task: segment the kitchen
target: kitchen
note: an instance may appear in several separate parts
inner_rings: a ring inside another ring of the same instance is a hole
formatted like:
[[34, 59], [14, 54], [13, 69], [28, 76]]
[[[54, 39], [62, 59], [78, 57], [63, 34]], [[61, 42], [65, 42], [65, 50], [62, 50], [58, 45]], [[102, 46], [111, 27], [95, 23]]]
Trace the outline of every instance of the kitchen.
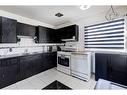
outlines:
[[[42, 89], [87, 89], [91, 90], [98, 89], [126, 89], [127, 82], [126, 81], [127, 77], [126, 64], [127, 57], [126, 56], [126, 20], [126, 16], [127, 6], [87, 6], [82, 6], [0, 6], [0, 25], [1, 29], [0, 40], [0, 74], [1, 72], [0, 81], [0, 88], [3, 89], [37, 89], [41, 90]], [[42, 13], [38, 11], [41, 9]]]

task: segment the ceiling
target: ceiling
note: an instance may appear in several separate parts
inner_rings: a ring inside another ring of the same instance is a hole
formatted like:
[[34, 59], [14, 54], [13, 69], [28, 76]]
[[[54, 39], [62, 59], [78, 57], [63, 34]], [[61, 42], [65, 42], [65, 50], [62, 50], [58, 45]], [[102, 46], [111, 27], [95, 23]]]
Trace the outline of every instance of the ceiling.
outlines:
[[[0, 9], [3, 10], [19, 15], [33, 19], [43, 22], [50, 24], [54, 26], [58, 26], [58, 25], [74, 21], [78, 20], [82, 18], [88, 17], [88, 16], [96, 14], [101, 12], [108, 11], [108, 8], [109, 10], [110, 6], [92, 6], [88, 9], [86, 10], [82, 10], [78, 7], [80, 6], [0, 6]], [[59, 12], [63, 14], [64, 14], [64, 16], [59, 18], [60, 17], [56, 17], [55, 14]], [[122, 7], [120, 6], [114, 6], [117, 7]]]

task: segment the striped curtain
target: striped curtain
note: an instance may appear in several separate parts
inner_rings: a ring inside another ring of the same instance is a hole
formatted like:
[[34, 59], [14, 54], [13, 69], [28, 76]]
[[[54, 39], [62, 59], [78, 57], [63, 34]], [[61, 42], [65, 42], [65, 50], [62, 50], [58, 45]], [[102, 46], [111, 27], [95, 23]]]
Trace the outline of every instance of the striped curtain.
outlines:
[[89, 26], [85, 26], [85, 38], [84, 36], [85, 40], [85, 48], [88, 48], [99, 49], [97, 48], [101, 49], [99, 48], [104, 49], [124, 49], [124, 19], [117, 19], [119, 20], [109, 21], [111, 22], [106, 22], [98, 24], [91, 25]]

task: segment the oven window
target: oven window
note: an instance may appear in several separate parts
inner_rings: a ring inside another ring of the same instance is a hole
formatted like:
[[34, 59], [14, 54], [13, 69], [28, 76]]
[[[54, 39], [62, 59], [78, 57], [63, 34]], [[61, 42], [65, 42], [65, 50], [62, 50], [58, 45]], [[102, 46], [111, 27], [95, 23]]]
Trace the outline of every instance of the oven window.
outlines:
[[69, 67], [69, 58], [64, 57], [66, 58], [58, 57], [58, 64], [68, 67]]

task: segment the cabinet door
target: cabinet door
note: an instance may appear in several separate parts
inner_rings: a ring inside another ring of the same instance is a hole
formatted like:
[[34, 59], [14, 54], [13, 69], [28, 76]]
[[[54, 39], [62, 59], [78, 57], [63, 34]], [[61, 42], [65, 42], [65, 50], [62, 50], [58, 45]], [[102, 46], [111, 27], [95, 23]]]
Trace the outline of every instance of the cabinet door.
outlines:
[[43, 53], [42, 56], [43, 62], [42, 66], [43, 64], [43, 70], [47, 70], [51, 68], [56, 67], [57, 61], [56, 60], [57, 58], [56, 53]]
[[127, 85], [127, 64], [126, 59], [127, 57], [124, 55], [114, 54], [109, 55], [112, 56], [110, 58], [110, 62], [108, 68], [109, 66], [108, 76], [109, 80], [113, 81], [114, 82], [122, 84]]
[[47, 29], [44, 27], [39, 26], [38, 28], [40, 29], [38, 29], [39, 33], [39, 43], [46, 43], [47, 41], [47, 34], [46, 33]]
[[106, 79], [107, 79], [107, 75], [108, 67], [107, 68], [109, 60], [109, 55], [107, 54], [96, 53], [95, 56], [95, 78], [96, 82], [99, 78]]
[[54, 40], [55, 38], [55, 43], [62, 43], [61, 37], [61, 33], [60, 33], [59, 29], [57, 29], [55, 30], [55, 34], [54, 38], [55, 36]]
[[33, 57], [31, 56], [22, 56], [24, 57], [20, 57], [20, 80], [27, 78], [33, 75]]
[[42, 62], [43, 64], [42, 55], [43, 54], [35, 54], [37, 55], [33, 55], [33, 62], [32, 60], [33, 66], [33, 75], [39, 73], [43, 71]]
[[20, 23], [18, 21], [17, 26], [17, 35], [24, 36], [29, 36], [34, 37], [36, 32], [36, 27], [31, 25]]
[[16, 43], [17, 41], [16, 28], [17, 21], [12, 19], [2, 17], [2, 41], [0, 42], [5, 43]]
[[49, 28], [49, 35], [48, 33], [49, 37], [49, 43], [57, 43], [57, 37], [54, 29]]
[[62, 39], [68, 39], [66, 38], [67, 32], [67, 31], [65, 27], [63, 28], [58, 29], [59, 38]]
[[16, 82], [17, 82], [18, 72], [18, 59], [16, 58], [11, 58], [7, 59], [4, 59], [3, 58], [1, 67], [2, 69], [2, 78], [1, 83], [2, 81], [1, 87], [4, 87], [12, 84]]

